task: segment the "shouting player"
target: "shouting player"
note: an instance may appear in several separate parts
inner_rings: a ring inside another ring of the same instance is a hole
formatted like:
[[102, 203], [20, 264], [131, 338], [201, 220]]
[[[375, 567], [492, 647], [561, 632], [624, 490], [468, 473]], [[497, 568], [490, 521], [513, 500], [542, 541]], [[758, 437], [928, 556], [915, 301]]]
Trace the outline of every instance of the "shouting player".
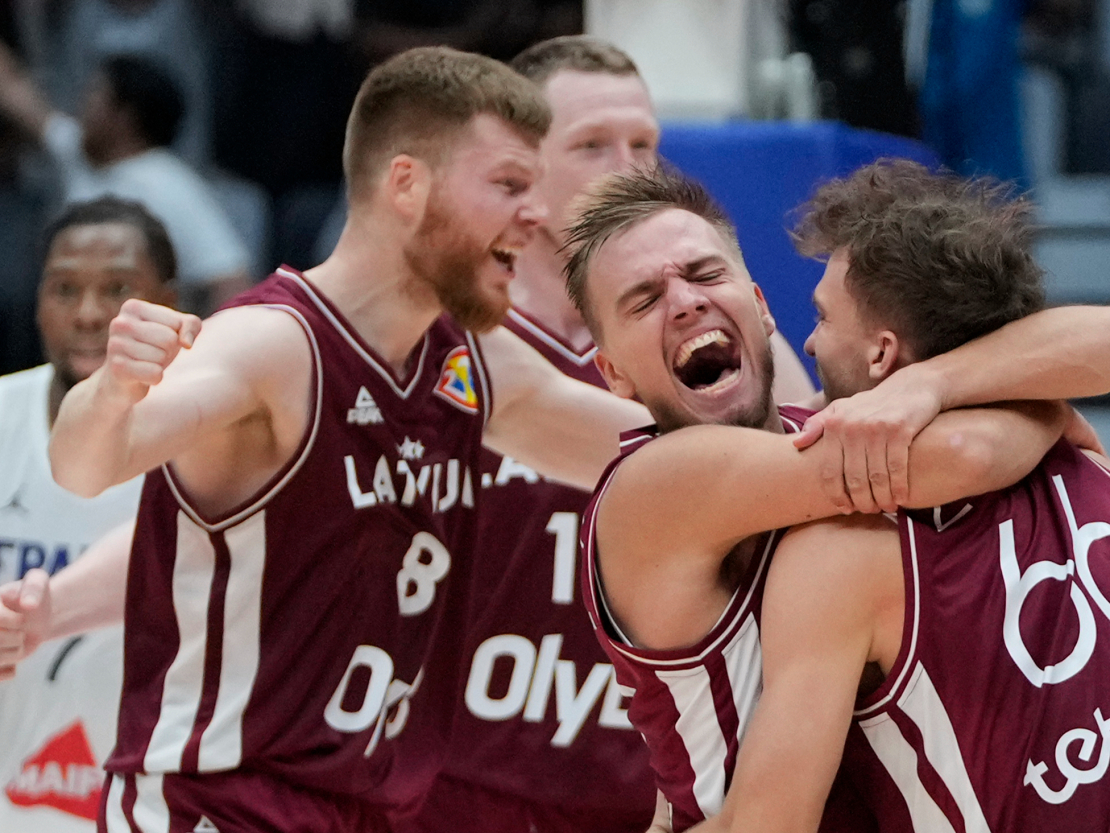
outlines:
[[[396, 829], [438, 830], [625, 830], [641, 833], [649, 824], [656, 797], [643, 742], [626, 718], [624, 696], [593, 634], [575, 587], [578, 524], [590, 493], [547, 481], [519, 462], [488, 453], [481, 468], [484, 496], [473, 582], [473, 616], [468, 635], [466, 679], [460, 697], [451, 748], [442, 774], [415, 821], [394, 820]], [[562, 277], [564, 228], [571, 220], [570, 204], [586, 186], [605, 174], [656, 165], [659, 130], [648, 92], [631, 58], [611, 45], [587, 36], [568, 36], [542, 42], [522, 52], [510, 65], [540, 86], [552, 111], [552, 125], [540, 148], [545, 170], [537, 186], [549, 212], [517, 261], [505, 326], [566, 374], [603, 387], [593, 360], [595, 348], [582, 318], [567, 298]], [[787, 342], [775, 333], [776, 381], [775, 398], [796, 401], [813, 395], [809, 379]]]
[[344, 156], [351, 212], [333, 256], [304, 275], [285, 268], [204, 324], [161, 307], [128, 302], [113, 324], [106, 365], [64, 400], [52, 437], [51, 459], [58, 482], [86, 496], [148, 471], [132, 552], [125, 623], [125, 684], [102, 821], [105, 829], [362, 830], [384, 828], [382, 812], [420, 797], [440, 763], [451, 716], [474, 531], [481, 440], [570, 482], [589, 484], [615, 449], [616, 428], [635, 420], [641, 411], [561, 374], [507, 331], [493, 332], [482, 345], [455, 325], [485, 331], [504, 318], [516, 258], [544, 213], [532, 187], [550, 111], [532, 84], [496, 61], [443, 49], [419, 49], [401, 55], [371, 72], [353, 104]]
[[[585, 593], [601, 638], [623, 683], [635, 689], [629, 715], [648, 741], [659, 786], [670, 805], [662, 815], [680, 831], [719, 811], [760, 686], [760, 607], [767, 566], [781, 535], [759, 533], [821, 513], [825, 497], [816, 487], [822, 461], [797, 452], [788, 436], [776, 436], [804, 419], [805, 413], [770, 406], [767, 337], [771, 324], [762, 297], [746, 272], [731, 226], [699, 186], [678, 177], [659, 172], [612, 179], [591, 201], [574, 230], [567, 285], [599, 343], [599, 364], [614, 392], [643, 399], [657, 420], [657, 432], [638, 432], [623, 440], [622, 456], [604, 477], [584, 524]], [[893, 480], [860, 484], [846, 471], [849, 491], [874, 490], [880, 504], [930, 505], [1003, 486], [1030, 470], [1058, 436], [1062, 410], [1048, 406], [1044, 426], [1011, 410], [945, 412], [929, 428], [948, 426], [963, 458], [959, 466], [938, 465], [928, 429], [916, 437], [907, 461], [888, 460]], [[1007, 345], [1003, 350], [977, 349], [970, 359], [992, 369], [976, 376], [980, 400], [1037, 393], [1044, 380], [1013, 358], [1017, 351]], [[1106, 380], [1074, 380], [1072, 394], [1090, 393]], [[956, 393], [945, 404], [966, 405], [971, 394]], [[1056, 355], [1057, 368], [1084, 364]], [[762, 431], [738, 431], [725, 425], [749, 425]], [[867, 453], [889, 453], [885, 446], [875, 445]], [[824, 794], [817, 803], [815, 820], [820, 818]], [[827, 449], [839, 457], [840, 443]]]

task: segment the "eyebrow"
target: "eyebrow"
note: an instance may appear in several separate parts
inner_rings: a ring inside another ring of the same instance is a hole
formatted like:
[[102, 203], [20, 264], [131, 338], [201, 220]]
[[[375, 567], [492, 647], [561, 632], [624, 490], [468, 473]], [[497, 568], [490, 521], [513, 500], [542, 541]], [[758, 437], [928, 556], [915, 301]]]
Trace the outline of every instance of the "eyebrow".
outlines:
[[617, 309], [623, 309], [630, 301], [638, 296], [647, 294], [662, 282], [662, 275], [657, 275], [639, 282], [621, 294], [618, 298], [616, 304]]
[[705, 267], [711, 265], [727, 266], [727, 262], [724, 257], [716, 254], [710, 254], [689, 262], [682, 268], [681, 273], [684, 276], [701, 271]]
[[[616, 305], [618, 309], [622, 309], [634, 298], [648, 293], [664, 279], [660, 273], [635, 284], [620, 295], [617, 300]], [[688, 262], [681, 267], [679, 271], [681, 276], [685, 278], [710, 265], [727, 265], [727, 261], [720, 255], [710, 254]]]

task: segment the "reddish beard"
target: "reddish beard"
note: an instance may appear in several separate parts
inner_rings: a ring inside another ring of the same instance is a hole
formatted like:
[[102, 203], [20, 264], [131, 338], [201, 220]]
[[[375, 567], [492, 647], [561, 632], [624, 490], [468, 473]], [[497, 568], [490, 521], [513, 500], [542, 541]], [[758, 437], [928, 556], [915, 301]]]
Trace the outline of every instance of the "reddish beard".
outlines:
[[468, 236], [453, 220], [452, 213], [442, 208], [433, 196], [429, 200], [425, 215], [410, 247], [406, 252], [406, 258], [415, 272], [429, 283], [442, 307], [465, 329], [477, 332], [486, 332], [502, 322], [510, 303], [507, 293], [483, 293], [478, 274], [478, 266], [491, 255], [489, 249]]

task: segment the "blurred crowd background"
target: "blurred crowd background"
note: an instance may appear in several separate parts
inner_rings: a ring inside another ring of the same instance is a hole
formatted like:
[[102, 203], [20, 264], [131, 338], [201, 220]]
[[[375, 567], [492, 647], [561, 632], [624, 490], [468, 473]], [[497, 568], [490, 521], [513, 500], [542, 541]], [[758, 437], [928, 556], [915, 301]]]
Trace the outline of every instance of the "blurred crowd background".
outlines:
[[[183, 306], [203, 313], [282, 262], [304, 269], [326, 257], [343, 216], [340, 152], [349, 103], [367, 70], [392, 54], [418, 44], [447, 44], [505, 59], [540, 39], [585, 31], [615, 40], [639, 61], [665, 119], [838, 119], [852, 126], [919, 138], [959, 172], [992, 174], [1031, 189], [1042, 210], [1041, 252], [1055, 301], [1103, 301], [1109, 295], [1102, 267], [1110, 258], [1110, 3], [1100, 0], [530, 0], [6, 0], [0, 20], [0, 373], [29, 367], [42, 361], [34, 320], [40, 229], [65, 202], [112, 192], [145, 202], [167, 225], [180, 260]], [[662, 39], [635, 26], [662, 13], [684, 22]], [[728, 33], [700, 42], [697, 27], [684, 26], [699, 14]], [[708, 67], [708, 81], [688, 77], [700, 62]], [[688, 43], [677, 29], [694, 32]]]

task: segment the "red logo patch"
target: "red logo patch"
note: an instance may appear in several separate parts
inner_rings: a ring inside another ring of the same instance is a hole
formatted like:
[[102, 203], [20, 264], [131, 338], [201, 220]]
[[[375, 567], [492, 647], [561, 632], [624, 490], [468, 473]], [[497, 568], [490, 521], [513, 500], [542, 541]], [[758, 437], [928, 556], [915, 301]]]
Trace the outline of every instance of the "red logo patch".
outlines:
[[78, 721], [60, 733], [49, 739], [38, 753], [24, 761], [20, 774], [7, 785], [5, 793], [14, 805], [25, 807], [48, 806], [75, 816], [93, 821], [97, 819], [104, 774], [94, 757], [83, 725]]

